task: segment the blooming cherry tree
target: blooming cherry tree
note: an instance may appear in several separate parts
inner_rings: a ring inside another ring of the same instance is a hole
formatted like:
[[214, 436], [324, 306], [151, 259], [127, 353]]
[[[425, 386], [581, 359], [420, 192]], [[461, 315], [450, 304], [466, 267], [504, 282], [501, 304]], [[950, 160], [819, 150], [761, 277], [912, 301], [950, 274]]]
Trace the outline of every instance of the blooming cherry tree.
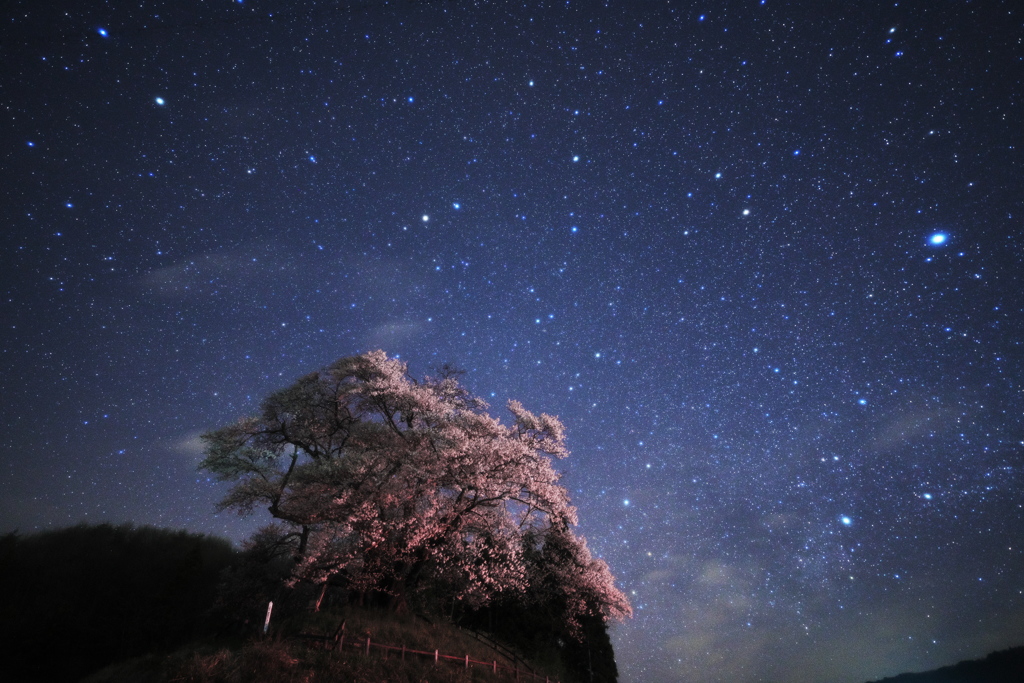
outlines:
[[[291, 544], [296, 562], [292, 579], [322, 583], [341, 573], [354, 589], [382, 589], [402, 598], [430, 578], [452, 588], [455, 597], [482, 605], [503, 591], [525, 591], [531, 578], [524, 555], [525, 538], [540, 538], [554, 528], [578, 550], [573, 561], [589, 567], [586, 581], [602, 585], [586, 592], [597, 599], [608, 616], [623, 616], [629, 607], [603, 563], [598, 568], [569, 530], [577, 516], [551, 460], [567, 457], [563, 426], [555, 416], [532, 414], [514, 400], [507, 404], [513, 420], [506, 425], [486, 413], [487, 404], [464, 389], [451, 372], [417, 381], [408, 376], [406, 365], [378, 350], [358, 356], [344, 358], [265, 398], [259, 415], [204, 434], [206, 458], [199, 466], [234, 484], [220, 506], [247, 514], [264, 507], [278, 523], [283, 540]], [[566, 569], [566, 595], [577, 595], [580, 578]], [[546, 581], [556, 575], [549, 567]]]

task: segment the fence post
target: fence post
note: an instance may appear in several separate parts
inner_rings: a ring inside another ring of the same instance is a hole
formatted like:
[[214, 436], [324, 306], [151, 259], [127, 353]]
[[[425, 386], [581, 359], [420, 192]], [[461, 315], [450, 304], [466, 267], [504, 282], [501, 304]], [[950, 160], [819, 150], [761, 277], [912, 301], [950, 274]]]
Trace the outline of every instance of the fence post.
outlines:
[[345, 630], [346, 622], [345, 619], [333, 635], [330, 649], [341, 649], [343, 645], [343, 639]]
[[273, 608], [273, 601], [270, 601], [268, 604], [263, 630], [263, 634], [266, 635], [268, 630], [272, 612]]
[[493, 662], [493, 673], [495, 673], [496, 675], [497, 669], [497, 664], [495, 659]]
[[467, 652], [465, 659], [465, 668], [469, 669], [469, 655]]
[[368, 657], [370, 653], [371, 639], [369, 635], [367, 636], [366, 645], [366, 654]]
[[435, 666], [438, 662], [438, 651], [439, 650], [435, 649]]

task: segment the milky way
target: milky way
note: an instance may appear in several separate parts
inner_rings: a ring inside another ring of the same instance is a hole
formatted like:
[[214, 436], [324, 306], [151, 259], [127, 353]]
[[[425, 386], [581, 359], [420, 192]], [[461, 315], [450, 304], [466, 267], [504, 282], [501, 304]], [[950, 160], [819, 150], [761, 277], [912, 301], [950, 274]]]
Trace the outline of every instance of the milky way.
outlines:
[[0, 30], [2, 262], [0, 531], [30, 531], [98, 520], [181, 527], [242, 539], [261, 521], [214, 514], [224, 488], [198, 472], [199, 434], [254, 410], [262, 396], [339, 357], [381, 347], [422, 376], [445, 361], [466, 369], [465, 382], [501, 415], [508, 397], [563, 418], [574, 455], [561, 465], [591, 547], [608, 561], [637, 612], [612, 630], [623, 681], [858, 681], [944, 665], [1024, 642], [1024, 461], [1022, 203], [1022, 13], [1010, 3], [616, 2], [599, 3], [303, 2], [118, 3], [93, 8], [76, 3], [7, 2]]

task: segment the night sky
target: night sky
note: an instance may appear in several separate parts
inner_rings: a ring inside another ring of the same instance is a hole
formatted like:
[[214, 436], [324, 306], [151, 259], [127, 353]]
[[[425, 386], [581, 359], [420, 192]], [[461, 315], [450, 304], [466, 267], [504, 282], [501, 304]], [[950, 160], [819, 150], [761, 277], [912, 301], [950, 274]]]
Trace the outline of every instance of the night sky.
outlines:
[[214, 509], [226, 488], [198, 471], [199, 434], [255, 410], [261, 397], [338, 358], [378, 348], [405, 359], [416, 377], [450, 361], [505, 420], [508, 397], [565, 421], [573, 455], [561, 465], [591, 547], [608, 561], [635, 608], [636, 618], [612, 630], [624, 682], [853, 682], [948, 664], [1024, 642], [1024, 198], [1024, 13], [1011, 2], [556, 2], [525, 6], [508, 2], [44, 2], [21, 0], [0, 9], [0, 212], [1, 218], [0, 531], [30, 532], [88, 521], [136, 522], [244, 538], [270, 515], [244, 519]]

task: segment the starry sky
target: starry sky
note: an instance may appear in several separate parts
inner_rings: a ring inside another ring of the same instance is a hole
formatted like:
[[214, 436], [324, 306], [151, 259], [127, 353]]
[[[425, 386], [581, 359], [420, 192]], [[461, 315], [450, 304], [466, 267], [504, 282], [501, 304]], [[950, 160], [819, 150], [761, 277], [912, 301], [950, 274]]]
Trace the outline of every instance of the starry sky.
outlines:
[[382, 347], [420, 377], [445, 361], [466, 369], [465, 383], [502, 414], [508, 397], [563, 418], [573, 455], [561, 465], [591, 547], [609, 562], [637, 613], [612, 633], [623, 682], [852, 682], [945, 665], [1024, 642], [1024, 299], [1023, 12], [1011, 2], [686, 2], [236, 1], [43, 3], [13, 0], [0, 9], [0, 217], [0, 359], [0, 531], [55, 528], [83, 521], [131, 521], [243, 538], [265, 520], [214, 514], [225, 487], [198, 472], [201, 433], [255, 410], [262, 396], [339, 357]]

